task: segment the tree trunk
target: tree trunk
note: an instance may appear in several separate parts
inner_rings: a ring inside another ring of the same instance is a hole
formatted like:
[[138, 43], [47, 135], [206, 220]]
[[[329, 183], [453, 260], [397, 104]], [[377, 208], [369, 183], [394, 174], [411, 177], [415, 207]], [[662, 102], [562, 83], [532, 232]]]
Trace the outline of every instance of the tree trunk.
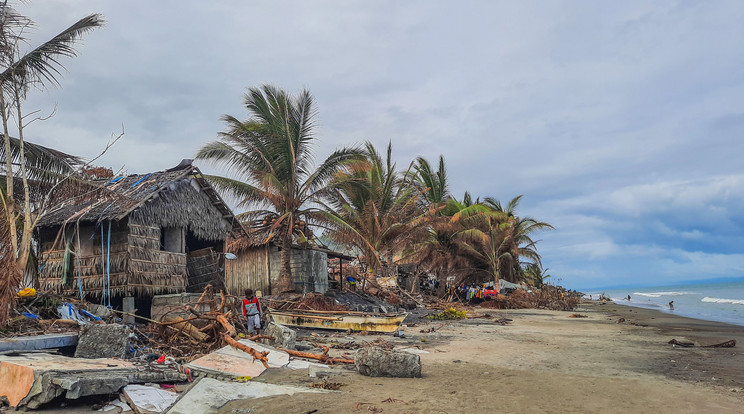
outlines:
[[294, 291], [294, 286], [291, 268], [291, 247], [292, 241], [290, 236], [282, 232], [280, 257], [281, 259], [281, 265], [279, 277], [278, 289], [279, 293], [290, 291]]

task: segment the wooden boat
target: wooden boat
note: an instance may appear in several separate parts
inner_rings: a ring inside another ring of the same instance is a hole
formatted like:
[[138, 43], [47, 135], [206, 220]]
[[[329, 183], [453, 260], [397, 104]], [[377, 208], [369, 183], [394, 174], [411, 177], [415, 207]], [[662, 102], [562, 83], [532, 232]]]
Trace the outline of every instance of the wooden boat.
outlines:
[[348, 311], [319, 311], [297, 310], [276, 310], [268, 309], [272, 319], [277, 324], [289, 326], [321, 329], [362, 331], [391, 333], [397, 331], [408, 313], [384, 314], [378, 314]]

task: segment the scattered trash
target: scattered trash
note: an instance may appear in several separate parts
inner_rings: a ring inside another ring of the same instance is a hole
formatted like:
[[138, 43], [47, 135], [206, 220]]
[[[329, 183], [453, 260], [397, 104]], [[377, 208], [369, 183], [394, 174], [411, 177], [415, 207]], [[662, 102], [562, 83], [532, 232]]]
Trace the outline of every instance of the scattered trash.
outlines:
[[328, 390], [339, 390], [342, 386], [346, 385], [346, 384], [335, 382], [329, 382], [325, 380], [321, 382], [316, 382], [312, 384], [311, 385], [312, 388], [316, 388]]
[[578, 314], [579, 313], [574, 313], [570, 315], [569, 318], [588, 318], [588, 315]]
[[405, 401], [399, 399], [391, 398], [386, 398], [388, 399], [381, 401], [384, 403], [402, 403], [406, 405], [410, 404], [409, 403]]

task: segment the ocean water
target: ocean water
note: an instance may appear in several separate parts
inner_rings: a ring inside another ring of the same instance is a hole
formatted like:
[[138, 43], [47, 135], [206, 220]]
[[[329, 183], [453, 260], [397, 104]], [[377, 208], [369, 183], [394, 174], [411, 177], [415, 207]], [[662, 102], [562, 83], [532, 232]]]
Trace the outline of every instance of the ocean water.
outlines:
[[[686, 284], [654, 287], [597, 290], [593, 290], [586, 293], [588, 299], [590, 294], [596, 300], [602, 292], [611, 298], [616, 304], [655, 309], [666, 312], [699, 319], [724, 322], [744, 326], [744, 280], [734, 282]], [[668, 305], [669, 301], [674, 301], [674, 310], [670, 310]], [[627, 295], [631, 295], [631, 301], [627, 300]]]

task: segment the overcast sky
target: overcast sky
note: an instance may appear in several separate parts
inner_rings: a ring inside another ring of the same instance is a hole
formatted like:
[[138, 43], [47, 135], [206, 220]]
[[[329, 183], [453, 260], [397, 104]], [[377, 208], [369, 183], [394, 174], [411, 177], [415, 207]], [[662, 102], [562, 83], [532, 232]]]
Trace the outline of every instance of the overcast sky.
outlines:
[[193, 155], [203, 143], [216, 139], [222, 113], [245, 119], [242, 97], [246, 87], [271, 83], [293, 92], [307, 86], [315, 96], [319, 117], [317, 156], [324, 157], [337, 147], [370, 140], [381, 147], [392, 139], [395, 158], [403, 168], [418, 154], [433, 160], [442, 153], [447, 160], [452, 190], [459, 198], [466, 189], [476, 196], [492, 196], [504, 202], [523, 193], [519, 214], [550, 222], [557, 230], [539, 235], [539, 249], [552, 277], [571, 289], [621, 285], [660, 285], [689, 280], [744, 277], [744, 19], [742, 1], [362, 1], [202, 1], [38, 0], [17, 8], [39, 24], [30, 44], [45, 40], [89, 13], [104, 13], [108, 25], [86, 36], [78, 58], [63, 61], [67, 69], [61, 88], [32, 94], [25, 110], [59, 108], [53, 119], [34, 124], [26, 133], [29, 140], [85, 157], [94, 157], [124, 122], [126, 137], [97, 163], [134, 173], [166, 169]]

